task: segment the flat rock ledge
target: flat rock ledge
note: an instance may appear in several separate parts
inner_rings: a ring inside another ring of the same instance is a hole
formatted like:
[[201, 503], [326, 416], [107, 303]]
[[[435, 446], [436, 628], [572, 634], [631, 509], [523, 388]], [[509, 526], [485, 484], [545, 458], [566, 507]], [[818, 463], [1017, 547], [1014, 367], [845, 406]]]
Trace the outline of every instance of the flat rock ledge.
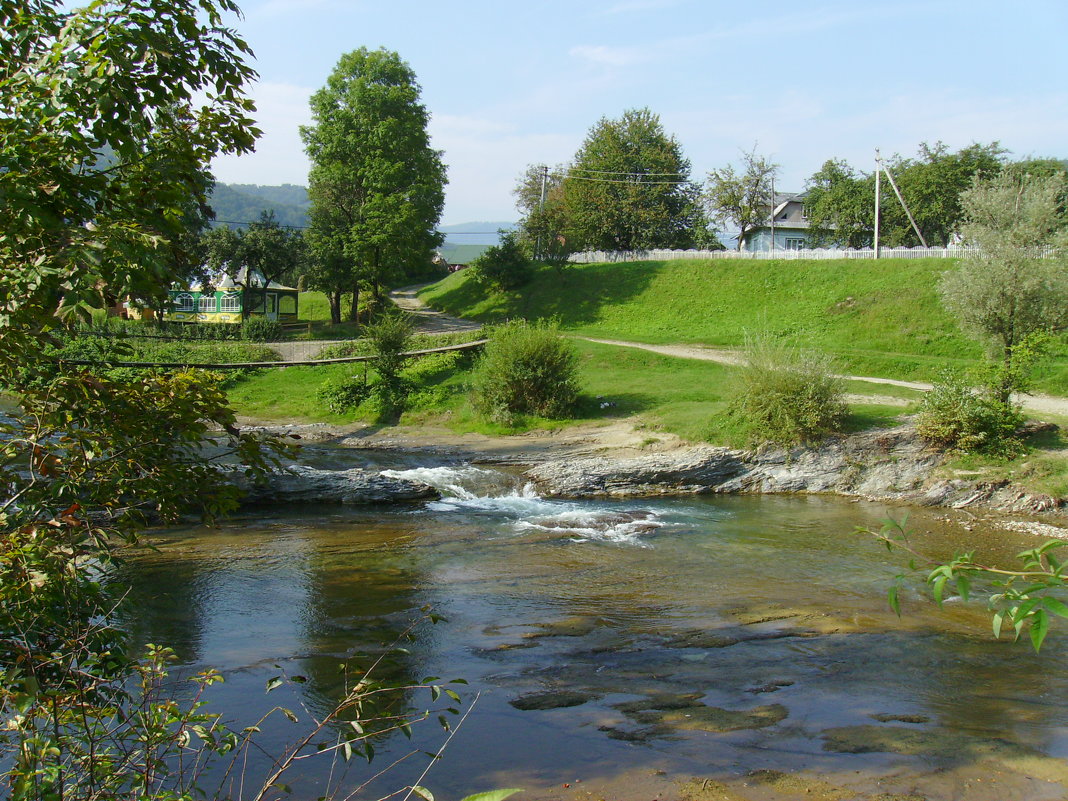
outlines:
[[429, 485], [409, 480], [384, 476], [376, 471], [357, 468], [345, 470], [323, 470], [300, 465], [294, 465], [270, 475], [263, 484], [253, 484], [243, 473], [233, 472], [230, 479], [246, 493], [242, 503], [248, 505], [291, 504], [317, 503], [354, 505], [415, 502], [440, 497], [438, 491]]
[[1028, 493], [1006, 482], [976, 482], [934, 479], [934, 473], [947, 458], [943, 452], [926, 447], [911, 425], [831, 439], [816, 448], [765, 447], [751, 452], [718, 447], [698, 447], [682, 451], [621, 459], [594, 457], [553, 460], [533, 467], [525, 473], [541, 494], [551, 497], [646, 496], [709, 493], [833, 493], [842, 495], [956, 508], [981, 507], [1017, 512], [1040, 512], [1057, 510], [1062, 502], [1048, 496]]

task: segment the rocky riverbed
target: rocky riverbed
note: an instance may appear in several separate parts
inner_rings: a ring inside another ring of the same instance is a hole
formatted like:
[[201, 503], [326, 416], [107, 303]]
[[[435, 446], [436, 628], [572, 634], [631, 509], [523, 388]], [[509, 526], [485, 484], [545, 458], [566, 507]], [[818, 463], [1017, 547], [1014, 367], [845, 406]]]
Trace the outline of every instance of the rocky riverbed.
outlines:
[[[299, 432], [309, 448], [400, 452], [425, 456], [427, 462], [458, 461], [526, 466], [525, 475], [542, 496], [562, 498], [666, 496], [713, 493], [827, 493], [912, 504], [963, 509], [973, 508], [1018, 513], [1049, 513], [1065, 509], [1065, 500], [1033, 492], [1005, 481], [944, 477], [939, 473], [947, 455], [924, 444], [910, 424], [833, 438], [816, 447], [767, 447], [745, 450], [689, 444], [668, 435], [652, 438], [620, 421], [610, 426], [582, 427], [511, 437], [454, 434], [446, 430], [409, 428], [375, 429], [310, 426], [263, 429], [269, 431]], [[368, 503], [409, 502], [436, 497], [435, 489], [414, 481], [387, 477], [372, 469], [326, 470], [300, 466], [274, 477], [263, 486], [249, 487], [250, 503]]]

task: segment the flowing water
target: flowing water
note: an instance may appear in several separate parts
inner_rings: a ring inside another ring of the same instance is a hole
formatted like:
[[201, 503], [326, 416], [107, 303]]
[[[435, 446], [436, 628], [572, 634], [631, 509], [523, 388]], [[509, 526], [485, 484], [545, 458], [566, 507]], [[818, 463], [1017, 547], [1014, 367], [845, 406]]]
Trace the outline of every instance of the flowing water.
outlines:
[[[544, 500], [506, 473], [468, 466], [415, 467], [395, 471], [439, 486], [444, 498], [424, 505], [368, 509], [300, 508], [232, 519], [217, 527], [168, 530], [152, 538], [157, 550], [136, 553], [119, 578], [131, 586], [129, 626], [139, 640], [170, 644], [179, 652], [179, 673], [214, 665], [227, 679], [212, 692], [213, 706], [238, 726], [249, 725], [277, 703], [294, 709], [300, 724], [274, 715], [259, 742], [275, 754], [336, 703], [344, 689], [339, 665], [361, 653], [378, 654], [430, 605], [445, 621], [419, 624], [386, 678], [413, 682], [427, 675], [467, 679], [462, 710], [478, 700], [424, 783], [441, 799], [493, 787], [524, 786], [527, 798], [631, 799], [1026, 799], [1063, 798], [1068, 784], [1068, 681], [1064, 641], [1055, 634], [1038, 657], [1022, 644], [992, 641], [982, 604], [952, 601], [940, 610], [915, 589], [904, 592], [900, 620], [887, 609], [886, 588], [905, 563], [854, 527], [877, 526], [888, 510], [881, 505], [818, 497], [724, 497], [663, 500], [573, 502]], [[911, 523], [923, 548], [939, 556], [974, 546], [1003, 559], [1034, 542], [1023, 535], [985, 534], [914, 512]], [[416, 747], [434, 751], [445, 737], [433, 719], [416, 727], [412, 743], [399, 734], [378, 738], [372, 765], [353, 760], [347, 778], [351, 786]], [[338, 775], [326, 758], [305, 760], [286, 778], [295, 798], [317, 798]], [[417, 780], [429, 760], [421, 755], [404, 761], [360, 797], [374, 798]], [[265, 682], [283, 673], [308, 678], [265, 695]], [[430, 705], [429, 693], [409, 694], [412, 709]]]

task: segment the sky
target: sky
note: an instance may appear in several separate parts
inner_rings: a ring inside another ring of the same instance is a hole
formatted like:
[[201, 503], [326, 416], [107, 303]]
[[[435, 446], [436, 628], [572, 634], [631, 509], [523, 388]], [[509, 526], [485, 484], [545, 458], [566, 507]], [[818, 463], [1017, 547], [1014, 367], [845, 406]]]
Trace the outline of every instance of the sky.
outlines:
[[1066, 0], [928, 0], [768, 3], [710, 0], [485, 0], [390, 0], [244, 0], [242, 18], [231, 23], [253, 48], [259, 81], [250, 88], [263, 134], [253, 155], [220, 157], [213, 166], [217, 179], [227, 183], [306, 184], [308, 167], [297, 126], [310, 123], [307, 98], [324, 83], [341, 55], [362, 46], [394, 50], [414, 68], [430, 118], [430, 134], [449, 171], [443, 224], [517, 219], [512, 190], [528, 164], [563, 164], [572, 158], [592, 126], [602, 117], [617, 118], [628, 108], [649, 107], [679, 141], [698, 182], [712, 169], [738, 162], [741, 151], [755, 149], [781, 166], [777, 187], [798, 192], [827, 159], [840, 157], [865, 172], [873, 168], [874, 150], [912, 157], [921, 142], [942, 141], [952, 149], [999, 140], [1014, 158], [1037, 156], [1068, 157], [1068, 90], [1063, 57], [1068, 19]]

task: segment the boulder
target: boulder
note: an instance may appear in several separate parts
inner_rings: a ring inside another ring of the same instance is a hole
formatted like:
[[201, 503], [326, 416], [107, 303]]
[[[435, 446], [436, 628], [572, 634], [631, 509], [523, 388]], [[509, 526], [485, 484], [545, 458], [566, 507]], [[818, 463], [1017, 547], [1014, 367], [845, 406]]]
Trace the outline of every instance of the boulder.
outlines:
[[290, 504], [311, 503], [334, 504], [366, 504], [412, 502], [441, 497], [438, 491], [429, 485], [405, 479], [383, 476], [379, 472], [357, 468], [344, 470], [322, 470], [297, 464], [269, 475], [265, 482], [254, 484], [242, 473], [234, 472], [234, 482], [246, 492], [243, 503], [252, 505], [263, 504]]

